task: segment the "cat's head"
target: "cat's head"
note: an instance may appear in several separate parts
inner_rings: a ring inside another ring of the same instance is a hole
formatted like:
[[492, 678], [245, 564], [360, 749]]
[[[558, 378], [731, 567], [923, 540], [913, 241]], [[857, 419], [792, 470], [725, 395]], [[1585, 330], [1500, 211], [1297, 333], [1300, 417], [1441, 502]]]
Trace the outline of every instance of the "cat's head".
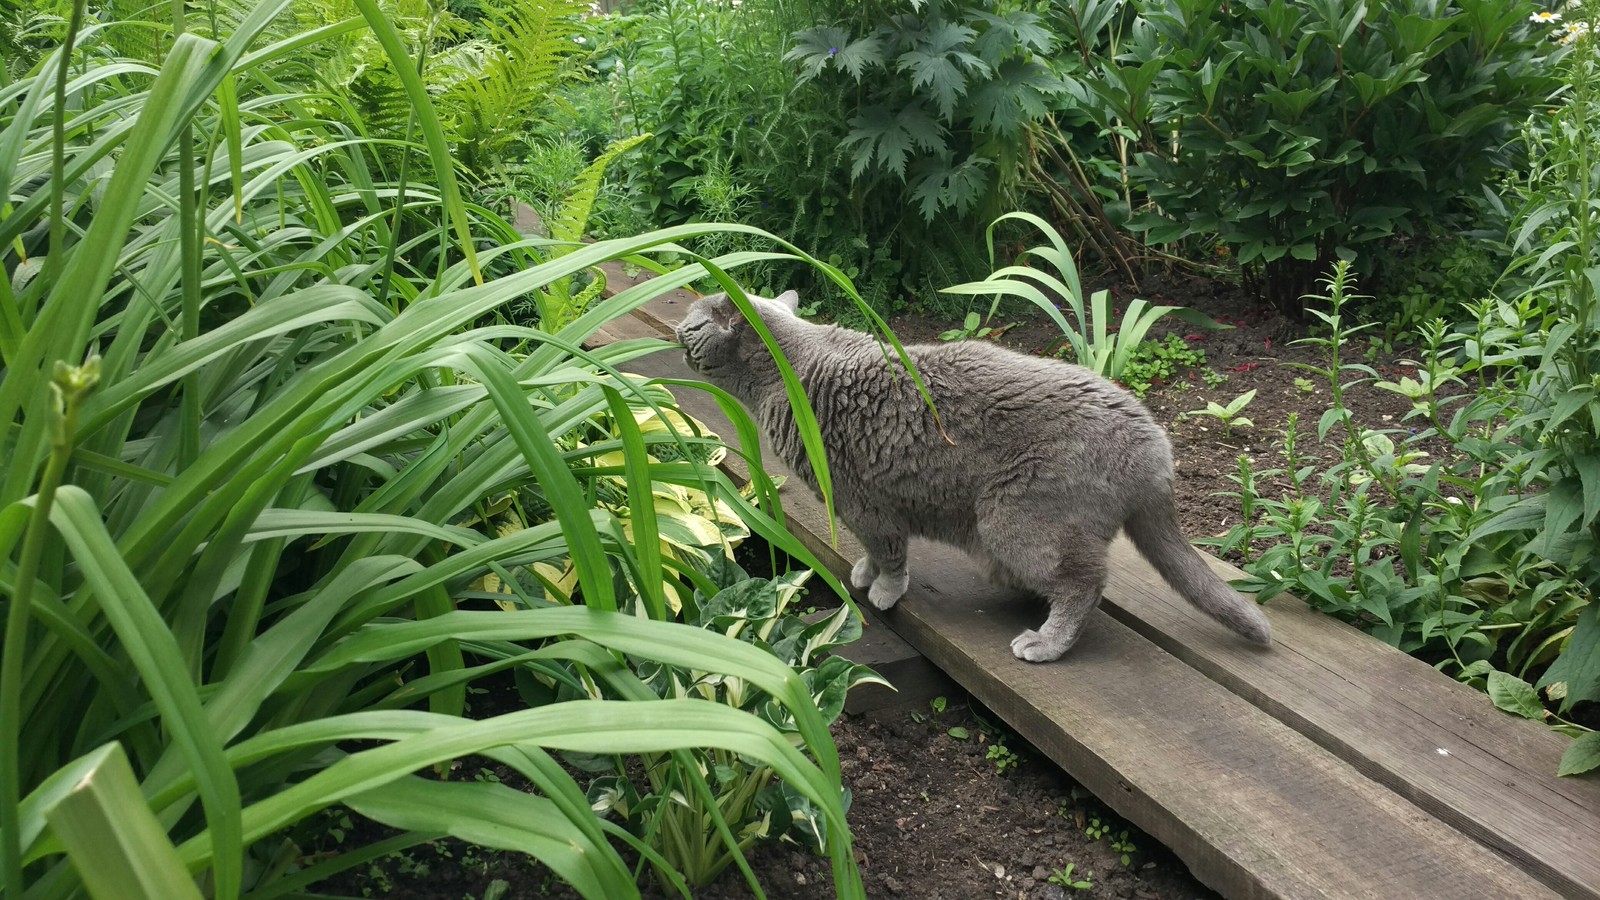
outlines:
[[[676, 338], [684, 346], [686, 363], [694, 371], [709, 380], [737, 393], [743, 388], [752, 387], [751, 379], [764, 380], [764, 374], [777, 371], [770, 352], [745, 317], [726, 294], [715, 294], [696, 301], [676, 330]], [[771, 299], [748, 295], [752, 305], [776, 337], [786, 321], [798, 321], [795, 311], [799, 302], [798, 294], [791, 290]]]

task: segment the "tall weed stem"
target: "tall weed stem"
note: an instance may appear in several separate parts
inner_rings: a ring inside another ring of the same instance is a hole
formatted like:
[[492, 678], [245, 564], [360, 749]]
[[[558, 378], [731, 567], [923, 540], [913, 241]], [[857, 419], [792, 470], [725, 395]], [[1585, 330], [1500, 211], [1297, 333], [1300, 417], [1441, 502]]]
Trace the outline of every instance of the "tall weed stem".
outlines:
[[38, 492], [34, 497], [6, 623], [0, 666], [0, 836], [6, 895], [13, 897], [23, 896], [19, 808], [20, 790], [21, 688], [34, 589], [51, 524], [48, 516], [70, 459], [80, 403], [99, 381], [100, 357], [92, 356], [81, 368], [57, 362], [50, 388], [56, 399], [51, 450]]

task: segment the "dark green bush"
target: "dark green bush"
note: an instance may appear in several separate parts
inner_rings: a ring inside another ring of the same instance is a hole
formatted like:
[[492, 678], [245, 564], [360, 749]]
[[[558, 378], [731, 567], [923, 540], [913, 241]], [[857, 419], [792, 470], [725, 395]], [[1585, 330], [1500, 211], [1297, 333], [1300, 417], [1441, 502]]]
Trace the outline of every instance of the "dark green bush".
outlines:
[[1093, 14], [1106, 4], [1093, 0], [1063, 3], [1062, 28], [1088, 21], [1070, 83], [1081, 113], [1113, 139], [1126, 139], [1136, 147], [1129, 166], [1110, 174], [1130, 178], [1135, 190], [1131, 225], [1155, 244], [1215, 236], [1231, 247], [1253, 286], [1280, 307], [1293, 308], [1335, 258], [1356, 259], [1390, 237], [1463, 212], [1513, 159], [1517, 126], [1553, 86], [1545, 59], [1553, 46], [1527, 20], [1534, 4], [1483, 0], [1412, 0], [1375, 4], [1344, 0], [1139, 0], [1131, 17]]

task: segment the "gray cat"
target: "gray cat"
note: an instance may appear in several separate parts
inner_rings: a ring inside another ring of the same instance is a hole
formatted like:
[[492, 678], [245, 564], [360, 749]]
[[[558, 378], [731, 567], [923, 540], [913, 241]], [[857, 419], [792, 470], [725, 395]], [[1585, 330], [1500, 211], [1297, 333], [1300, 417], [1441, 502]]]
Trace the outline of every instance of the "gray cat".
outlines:
[[[924, 536], [963, 548], [976, 559], [993, 582], [1043, 595], [1051, 605], [1044, 625], [1016, 636], [1010, 647], [1018, 659], [1037, 662], [1056, 660], [1073, 645], [1105, 585], [1108, 546], [1120, 527], [1169, 584], [1195, 606], [1250, 641], [1270, 644], [1270, 627], [1261, 610], [1213, 573], [1177, 528], [1170, 441], [1148, 412], [1133, 396], [1085, 368], [974, 341], [905, 347], [940, 412], [944, 434], [900, 363], [872, 335], [804, 321], [794, 313], [799, 298], [792, 290], [775, 299], [751, 300], [794, 368], [817, 415], [834, 485], [838, 514], [867, 550], [851, 571], [851, 581], [878, 609], [890, 609], [908, 589], [907, 546], [910, 536]], [[676, 331], [690, 367], [749, 407], [783, 459], [815, 491], [817, 487], [775, 362], [755, 331], [724, 294], [696, 301]]]

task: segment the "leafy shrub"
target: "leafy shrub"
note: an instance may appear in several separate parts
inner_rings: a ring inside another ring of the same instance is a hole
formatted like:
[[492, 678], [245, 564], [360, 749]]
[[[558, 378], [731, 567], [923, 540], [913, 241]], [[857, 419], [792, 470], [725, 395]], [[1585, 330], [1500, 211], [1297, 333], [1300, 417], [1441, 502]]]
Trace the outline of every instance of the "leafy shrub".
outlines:
[[1454, 319], [1462, 318], [1471, 302], [1490, 296], [1510, 260], [1494, 243], [1481, 236], [1447, 235], [1436, 228], [1404, 248], [1384, 248], [1373, 256], [1380, 275], [1379, 287], [1371, 308], [1359, 311], [1363, 319], [1379, 322], [1389, 338], [1417, 339], [1426, 325], [1437, 318]]
[[1052, 96], [1063, 88], [1045, 63], [1057, 47], [1056, 37], [1035, 13], [1020, 9], [934, 0], [901, 5], [899, 12], [874, 21], [873, 11], [848, 8], [833, 11], [844, 23], [815, 26], [798, 33], [787, 57], [800, 63], [802, 81], [817, 80], [837, 93], [854, 92], [858, 97], [843, 144], [850, 157], [852, 177], [864, 190], [878, 192], [894, 182], [905, 185], [909, 202], [926, 222], [943, 213], [994, 215], [1014, 200], [1021, 138], [1026, 125], [1044, 116]]
[[[616, 138], [650, 133], [650, 141], [618, 171], [626, 186], [611, 196], [655, 224], [735, 219], [775, 230], [803, 244], [820, 248], [842, 265], [841, 242], [861, 237], [853, 228], [839, 226], [842, 166], [835, 148], [839, 114], [831, 97], [801, 95], [789, 66], [782, 59], [788, 34], [803, 18], [805, 11], [758, 0], [736, 7], [706, 0], [666, 0], [628, 7], [626, 13], [591, 17], [586, 33], [594, 79], [570, 94], [581, 112], [603, 107], [608, 121], [598, 121], [590, 111], [571, 122], [597, 144]], [[694, 247], [707, 253], [744, 247], [737, 235], [725, 235]], [[759, 266], [745, 273], [754, 285], [771, 284], [772, 270]], [[601, 210], [602, 219], [619, 215], [617, 210]]]
[[1131, 19], [1107, 11], [1096, 0], [1078, 0], [1065, 6], [1083, 58], [1067, 79], [1073, 99], [1102, 133], [1130, 143], [1136, 152], [1122, 174], [1144, 195], [1126, 199], [1131, 225], [1157, 244], [1215, 235], [1225, 242], [1268, 300], [1291, 309], [1335, 258], [1354, 259], [1391, 235], [1413, 233], [1429, 222], [1460, 213], [1512, 159], [1508, 149], [1525, 112], [1551, 88], [1543, 36], [1526, 21], [1533, 4], [1470, 0], [1421, 0], [1376, 4], [1342, 0], [1296, 3], [1258, 0], [1140, 0]]
[[1134, 349], [1123, 369], [1121, 376], [1121, 382], [1141, 400], [1152, 387], [1171, 381], [1182, 372], [1203, 366], [1206, 359], [1204, 351], [1192, 347], [1178, 334], [1168, 334], [1164, 341], [1145, 340]]
[[[647, 152], [627, 163], [628, 200], [656, 223], [673, 224], [736, 216], [809, 247], [863, 285], [875, 306], [887, 309], [926, 286], [969, 278], [982, 267], [974, 238], [977, 216], [992, 216], [1015, 200], [1024, 124], [1041, 118], [1046, 100], [1059, 89], [1046, 64], [1054, 40], [1035, 14], [979, 2], [894, 3], [884, 6], [829, 2], [785, 3], [749, 0], [738, 7], [708, 0], [664, 0], [591, 20], [594, 81], [573, 93], [580, 115], [572, 125], [592, 131], [597, 105], [621, 112], [607, 137], [653, 133]], [[809, 272], [760, 267], [750, 274], [756, 284], [808, 287]], [[840, 299], [829, 282], [816, 280], [814, 298]]]
[[[244, 8], [215, 41], [185, 32], [166, 45], [159, 68], [116, 57], [105, 29], [83, 28], [29, 71], [0, 110], [0, 180], [12, 202], [0, 224], [0, 421], [6, 422], [0, 520], [6, 615], [0, 666], [0, 880], [7, 895], [68, 896], [84, 884], [103, 895], [198, 896], [195, 874], [220, 898], [251, 890], [294, 892], [380, 853], [445, 834], [534, 856], [587, 897], [638, 896], [633, 875], [611, 841], [633, 837], [598, 818], [552, 751], [670, 754], [687, 791], [710, 790], [687, 753], [710, 745], [768, 766], [829, 818], [826, 843], [841, 894], [861, 897], [832, 741], [807, 681], [767, 650], [670, 619], [668, 599], [699, 571], [660, 543], [684, 526], [654, 511], [654, 485], [691, 485], [737, 512], [750, 529], [803, 560], [809, 554], [774, 523], [770, 483], [748, 501], [693, 448], [706, 438], [649, 432], [637, 423], [672, 402], [660, 387], [618, 374], [616, 365], [663, 342], [578, 349], [598, 325], [705, 271], [692, 268], [591, 305], [567, 325], [507, 323], [495, 312], [586, 269], [697, 233], [685, 228], [554, 253], [462, 199], [445, 130], [401, 35], [375, 2], [356, 0], [362, 24], [388, 57], [425, 146], [406, 147], [406, 179], [360, 119], [303, 114], [326, 99], [304, 58], [344, 32], [302, 33], [282, 0]], [[794, 717], [782, 727], [720, 703], [656, 697], [619, 656], [743, 680]], [[338, 803], [399, 830], [397, 837], [326, 860], [300, 860], [284, 831]], [[461, 717], [471, 681], [505, 668], [588, 691], [475, 722]], [[475, 753], [517, 771], [536, 792], [415, 774]], [[538, 565], [571, 566], [576, 608], [537, 579]], [[627, 517], [593, 499], [620, 474]], [[682, 446], [652, 459], [647, 446]]]

